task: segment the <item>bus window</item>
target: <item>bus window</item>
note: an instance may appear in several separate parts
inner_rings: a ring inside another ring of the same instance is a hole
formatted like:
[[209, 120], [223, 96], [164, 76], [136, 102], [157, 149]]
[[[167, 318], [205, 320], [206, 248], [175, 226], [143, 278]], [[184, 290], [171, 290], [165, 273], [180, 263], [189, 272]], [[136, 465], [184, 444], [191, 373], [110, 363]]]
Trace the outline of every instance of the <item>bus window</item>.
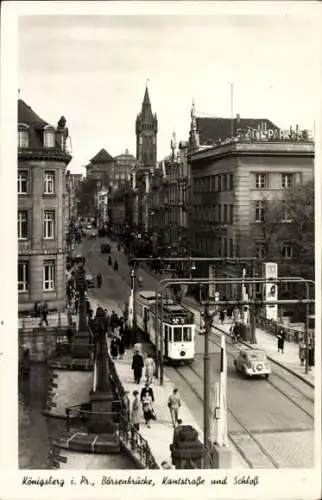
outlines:
[[183, 341], [190, 342], [192, 339], [191, 331], [191, 327], [183, 327]]
[[173, 341], [176, 342], [181, 342], [182, 340], [182, 327], [173, 327]]

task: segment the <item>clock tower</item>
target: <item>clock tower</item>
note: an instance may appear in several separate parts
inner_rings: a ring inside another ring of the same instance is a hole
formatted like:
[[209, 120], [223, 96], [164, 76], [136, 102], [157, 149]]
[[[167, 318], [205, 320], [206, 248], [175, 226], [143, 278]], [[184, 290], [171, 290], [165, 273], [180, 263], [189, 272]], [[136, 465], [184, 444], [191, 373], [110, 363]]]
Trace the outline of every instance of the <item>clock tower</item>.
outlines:
[[157, 136], [158, 126], [157, 115], [152, 113], [152, 110], [149, 96], [148, 87], [146, 86], [141, 112], [137, 115], [136, 124], [136, 157], [139, 167], [155, 167], [157, 160]]

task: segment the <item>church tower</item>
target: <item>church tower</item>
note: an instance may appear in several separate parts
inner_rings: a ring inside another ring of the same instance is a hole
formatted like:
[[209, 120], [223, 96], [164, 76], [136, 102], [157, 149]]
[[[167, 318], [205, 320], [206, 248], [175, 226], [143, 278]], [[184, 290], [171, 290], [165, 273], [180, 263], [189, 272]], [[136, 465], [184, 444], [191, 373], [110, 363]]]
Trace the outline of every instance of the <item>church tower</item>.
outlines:
[[141, 112], [137, 115], [136, 124], [136, 156], [139, 166], [146, 167], [155, 167], [157, 160], [157, 138], [158, 126], [157, 115], [152, 113], [152, 110], [149, 96], [148, 87], [146, 86]]

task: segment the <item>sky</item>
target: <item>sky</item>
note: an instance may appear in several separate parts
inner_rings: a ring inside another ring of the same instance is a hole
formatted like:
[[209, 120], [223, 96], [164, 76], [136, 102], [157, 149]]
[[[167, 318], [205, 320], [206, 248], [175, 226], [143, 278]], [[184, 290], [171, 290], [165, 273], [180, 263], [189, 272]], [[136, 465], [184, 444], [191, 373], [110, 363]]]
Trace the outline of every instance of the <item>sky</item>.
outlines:
[[[135, 119], [140, 110], [147, 80], [153, 112], [157, 113], [159, 126], [158, 137], [158, 161], [169, 155], [171, 136], [175, 130], [178, 141], [188, 139], [192, 99], [195, 99], [197, 116], [229, 117], [238, 113], [242, 117], [268, 118], [281, 128], [298, 125], [312, 130], [319, 103], [317, 98], [320, 80], [317, 52], [319, 44], [319, 26], [307, 8], [307, 15], [287, 14], [284, 9], [278, 14], [271, 14], [268, 9], [238, 16], [231, 8], [229, 14], [212, 14], [186, 15], [183, 8], [177, 14], [153, 15], [153, 11], [144, 15], [126, 15], [121, 15], [36, 15], [20, 16], [18, 32], [18, 84], [21, 98], [49, 123], [56, 124], [61, 115], [65, 115], [71, 138], [73, 159], [70, 165], [72, 173], [85, 173], [84, 165], [103, 147], [114, 157], [127, 149], [135, 156]], [[233, 83], [233, 99], [231, 99], [231, 83]]]

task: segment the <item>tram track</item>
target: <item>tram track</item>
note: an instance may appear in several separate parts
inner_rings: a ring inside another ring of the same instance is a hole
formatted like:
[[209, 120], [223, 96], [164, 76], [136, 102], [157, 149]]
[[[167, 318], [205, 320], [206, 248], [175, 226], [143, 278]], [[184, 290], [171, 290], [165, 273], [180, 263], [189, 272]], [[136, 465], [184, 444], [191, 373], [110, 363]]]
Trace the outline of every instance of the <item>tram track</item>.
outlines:
[[[242, 430], [244, 435], [246, 435], [252, 443], [253, 447], [256, 446], [255, 455], [257, 450], [257, 463], [254, 463], [246, 454], [241, 446], [235, 441], [236, 434], [241, 434], [241, 432], [228, 432], [228, 437], [244, 460], [250, 468], [267, 467], [267, 461], [273, 468], [278, 469], [279, 465], [274, 458], [262, 445], [256, 437], [245, 425], [238, 416], [234, 412], [228, 405], [227, 411], [230, 415], [237, 423]], [[175, 366], [174, 369], [178, 375], [188, 386], [202, 404], [204, 403], [204, 399], [195, 388], [190, 380], [184, 375], [183, 370]], [[190, 370], [203, 385], [203, 377], [190, 365], [186, 365], [185, 371]], [[210, 389], [211, 393], [215, 396], [215, 390]], [[263, 464], [259, 465], [260, 461]]]

